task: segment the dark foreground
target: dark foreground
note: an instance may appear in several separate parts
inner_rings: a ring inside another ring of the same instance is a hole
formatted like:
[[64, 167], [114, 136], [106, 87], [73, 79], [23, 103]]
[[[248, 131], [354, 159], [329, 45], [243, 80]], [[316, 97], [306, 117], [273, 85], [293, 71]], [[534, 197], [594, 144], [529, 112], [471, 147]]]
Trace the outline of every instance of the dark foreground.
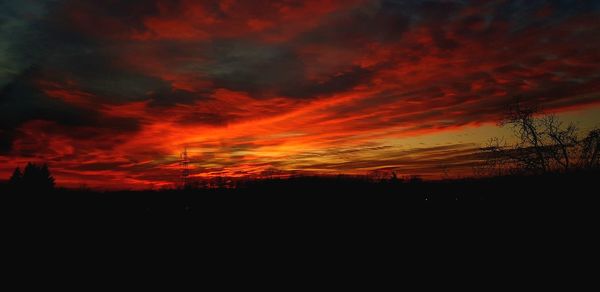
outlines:
[[415, 205], [424, 206], [451, 205], [460, 206], [540, 206], [550, 203], [580, 202], [586, 204], [595, 200], [598, 190], [600, 176], [598, 172], [556, 174], [537, 176], [499, 177], [493, 178], [439, 181], [433, 182], [392, 180], [376, 182], [354, 178], [323, 178], [307, 177], [278, 180], [264, 180], [248, 182], [235, 189], [204, 189], [149, 191], [131, 191], [101, 192], [59, 189], [50, 191], [36, 191], [10, 188], [6, 185], [2, 187], [2, 213], [14, 212], [22, 216], [53, 215], [85, 215], [132, 216], [163, 215], [206, 216], [213, 220], [220, 220], [230, 216], [278, 216], [319, 216], [323, 214], [362, 216], [383, 216], [402, 212]]

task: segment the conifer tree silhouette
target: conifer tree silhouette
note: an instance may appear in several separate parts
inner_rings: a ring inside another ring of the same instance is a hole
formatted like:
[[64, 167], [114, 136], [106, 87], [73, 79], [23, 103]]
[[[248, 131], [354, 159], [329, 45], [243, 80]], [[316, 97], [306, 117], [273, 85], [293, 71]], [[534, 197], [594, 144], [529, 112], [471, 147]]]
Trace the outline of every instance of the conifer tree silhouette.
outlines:
[[41, 166], [29, 162], [25, 168], [21, 181], [21, 186], [27, 188], [31, 189], [35, 189], [46, 190], [54, 188], [55, 180], [51, 174], [46, 163]]
[[14, 171], [9, 181], [10, 185], [15, 186], [16, 186], [20, 185], [22, 181], [23, 175], [19, 167], [17, 167]]

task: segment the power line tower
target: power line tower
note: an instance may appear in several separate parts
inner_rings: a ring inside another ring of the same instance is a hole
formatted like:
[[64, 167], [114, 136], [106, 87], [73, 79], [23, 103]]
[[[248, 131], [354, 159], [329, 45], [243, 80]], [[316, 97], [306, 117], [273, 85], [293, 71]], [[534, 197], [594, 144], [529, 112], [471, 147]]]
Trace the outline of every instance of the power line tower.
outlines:
[[190, 161], [188, 156], [187, 147], [186, 145], [183, 152], [180, 155], [181, 161], [180, 159], [181, 171], [181, 183], [183, 188], [187, 188], [189, 185], [189, 177], [190, 173], [189, 166]]

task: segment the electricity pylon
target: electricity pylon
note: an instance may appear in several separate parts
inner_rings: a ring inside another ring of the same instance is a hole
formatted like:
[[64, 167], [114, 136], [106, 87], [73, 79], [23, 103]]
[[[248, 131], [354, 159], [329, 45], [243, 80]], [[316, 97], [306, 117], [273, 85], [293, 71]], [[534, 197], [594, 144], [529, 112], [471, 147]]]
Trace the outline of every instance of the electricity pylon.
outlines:
[[190, 173], [189, 166], [190, 161], [188, 156], [187, 147], [186, 145], [183, 152], [180, 155], [181, 161], [180, 159], [181, 171], [181, 183], [183, 188], [187, 188], [189, 185], [189, 177]]

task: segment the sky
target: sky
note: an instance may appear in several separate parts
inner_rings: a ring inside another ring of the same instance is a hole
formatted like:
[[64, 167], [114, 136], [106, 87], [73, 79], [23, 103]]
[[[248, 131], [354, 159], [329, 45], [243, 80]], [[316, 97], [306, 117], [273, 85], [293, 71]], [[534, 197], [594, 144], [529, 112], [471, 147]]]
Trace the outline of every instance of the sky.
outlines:
[[277, 174], [366, 174], [379, 171], [395, 171], [401, 175], [418, 175], [428, 178], [467, 176], [478, 161], [477, 150], [489, 137], [511, 135], [496, 125], [510, 103], [516, 99], [542, 107], [587, 129], [600, 124], [600, 1], [570, 0], [474, 0], [420, 1], [398, 0], [197, 0], [0, 0], [0, 177], [8, 178], [15, 167], [31, 162], [47, 162], [59, 186], [73, 187], [84, 185], [96, 188], [155, 188], [172, 186], [180, 177], [180, 152], [188, 148], [192, 177], [262, 177]]

